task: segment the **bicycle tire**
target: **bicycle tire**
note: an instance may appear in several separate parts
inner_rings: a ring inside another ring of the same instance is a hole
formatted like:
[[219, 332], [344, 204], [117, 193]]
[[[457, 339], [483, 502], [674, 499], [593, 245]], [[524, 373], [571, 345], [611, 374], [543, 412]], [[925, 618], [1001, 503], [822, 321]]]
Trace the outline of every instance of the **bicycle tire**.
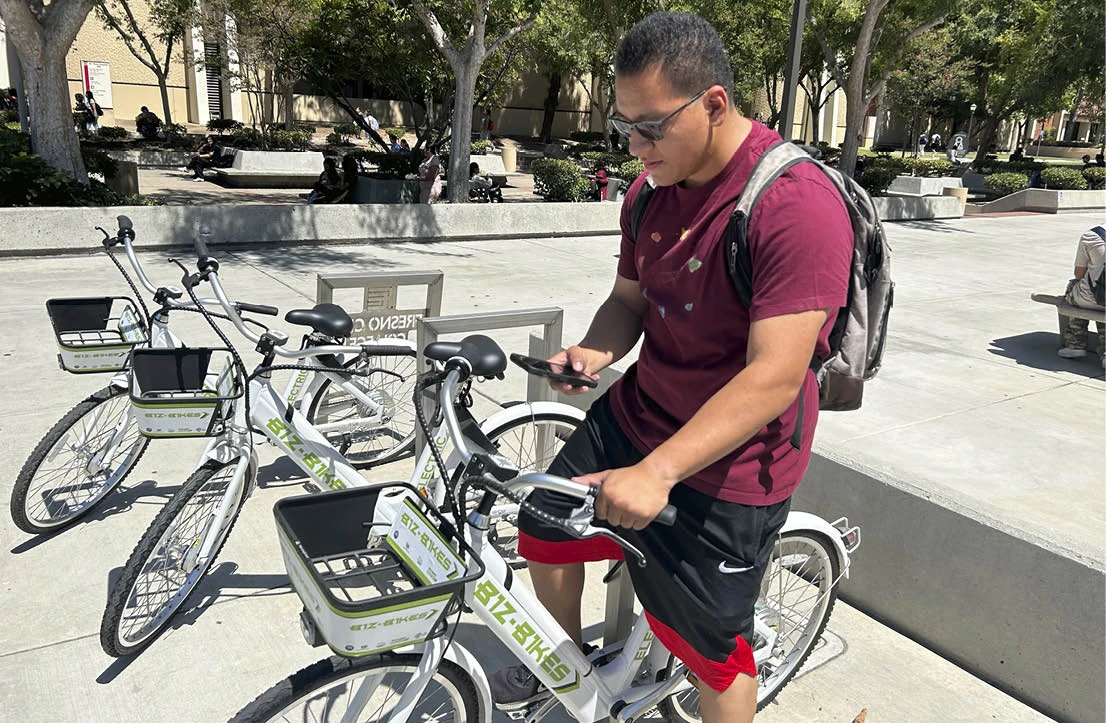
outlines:
[[[348, 710], [341, 696], [333, 694], [334, 689], [359, 676], [373, 672], [384, 673], [385, 677], [378, 684], [378, 688], [388, 680], [387, 675], [414, 675], [422, 656], [409, 654], [385, 654], [354, 659], [335, 656], [321, 660], [282, 680], [261, 695], [234, 716], [230, 723], [261, 723], [271, 721], [342, 721]], [[479, 705], [475, 686], [469, 675], [458, 666], [447, 660], [442, 660], [428, 685], [429, 696], [420, 697], [419, 705], [428, 700], [432, 704], [439, 693], [445, 692], [444, 700], [449, 700], [455, 711], [459, 708], [462, 716], [423, 718], [413, 712], [408, 720], [433, 720], [442, 723], [468, 723], [479, 720]], [[358, 723], [386, 720], [391, 711], [368, 718], [356, 716]], [[305, 706], [303, 711], [294, 717], [289, 710], [297, 706]], [[308, 708], [314, 697], [320, 704], [316, 710]], [[401, 692], [404, 686], [397, 684], [393, 688]], [[435, 684], [438, 690], [429, 690]]]
[[[126, 390], [115, 386], [108, 386], [91, 394], [68, 411], [39, 441], [21, 468], [12, 491], [10, 510], [13, 521], [18, 528], [27, 533], [42, 534], [59, 531], [71, 525], [90, 512], [116, 487], [126, 478], [143, 454], [149, 441], [135, 427], [128, 432], [119, 448], [124, 455], [108, 474], [100, 473], [94, 477], [87, 473], [87, 462], [100, 450], [90, 447], [89, 440], [111, 435], [128, 412], [129, 398]], [[94, 418], [93, 423], [108, 422], [94, 438], [87, 426], [84, 433], [86, 441], [74, 448], [65, 449], [71, 433], [85, 420], [96, 411], [102, 412]], [[54, 485], [56, 478], [41, 479], [41, 473], [51, 474], [55, 469], [44, 469], [44, 465], [54, 462], [65, 453], [69, 453], [68, 471], [77, 473], [73, 479]], [[82, 457], [85, 463], [73, 466]]]
[[[385, 424], [370, 423], [365, 429], [352, 432], [323, 433], [330, 443], [356, 468], [365, 468], [389, 462], [410, 453], [414, 446], [417, 426], [413, 400], [417, 366], [416, 352], [413, 346], [409, 349], [391, 347], [364, 360], [358, 357], [346, 363], [346, 367], [360, 366], [379, 367], [404, 375], [402, 380], [386, 374], [375, 374], [367, 377], [353, 376], [350, 381], [360, 386], [384, 408]], [[319, 423], [320, 415], [334, 415], [351, 408], [356, 412], [360, 411], [350, 396], [331, 391], [336, 386], [328, 379], [321, 384], [304, 416], [314, 426]]]
[[[238, 486], [238, 496], [207, 561], [186, 571], [179, 569], [182, 561], [187, 565], [189, 552], [198, 550], [206, 532], [204, 525], [210, 521], [210, 511], [200, 517], [198, 531], [185, 526], [194, 516], [187, 514], [199, 497], [200, 512], [209, 507], [213, 512], [227, 492], [226, 486], [232, 478], [238, 461], [226, 463], [208, 461], [194, 471], [178, 492], [159, 513], [141, 538], [128, 559], [119, 578], [110, 591], [100, 630], [100, 645], [109, 656], [120, 657], [133, 654], [145, 648], [164, 632], [176, 613], [196, 589], [216, 559], [239, 515], [247, 497], [251, 471], [247, 469], [247, 479]], [[164, 603], [154, 608], [143, 600], [154, 593], [143, 593], [140, 585], [152, 579], [164, 587], [156, 592], [169, 595]], [[214, 480], [217, 489], [201, 496]]]
[[[840, 563], [832, 542], [822, 534], [807, 530], [792, 530], [780, 535], [774, 547], [771, 560], [762, 582], [757, 615], [779, 616], [767, 622], [779, 632], [781, 619], [790, 606], [796, 605], [793, 586], [782, 590], [784, 577], [791, 583], [797, 579], [816, 586], [819, 594], [814, 600], [815, 608], [802, 627], [794, 629], [799, 633], [792, 643], [776, 641], [781, 649], [772, 657], [781, 659], [780, 665], [771, 665], [767, 661], [758, 667], [758, 712], [773, 701], [804, 665], [824, 631], [835, 604]], [[672, 696], [660, 702], [658, 708], [667, 723], [695, 723], [700, 722], [698, 692], [694, 689]], [[665, 680], [681, 664], [672, 655], [661, 677]], [[805, 555], [807, 560], [816, 560], [820, 570], [805, 569], [805, 559], [796, 570], [796, 562]], [[808, 553], [796, 551], [800, 545], [807, 545]]]
[[[532, 411], [494, 425], [484, 433], [501, 454], [519, 466], [520, 470], [545, 472], [571, 433], [581, 425], [583, 420], [575, 413], [555, 411]], [[489, 529], [488, 539], [511, 567], [518, 569], [525, 566], [525, 560], [518, 556], [517, 505], [511, 504], [512, 512], [494, 518]], [[539, 425], [555, 426], [543, 449], [537, 449], [537, 429]], [[482, 490], [472, 492], [465, 506], [472, 507], [483, 494]], [[506, 408], [506, 414], [524, 409], [525, 404]], [[529, 435], [524, 431], [528, 427], [533, 430]]]

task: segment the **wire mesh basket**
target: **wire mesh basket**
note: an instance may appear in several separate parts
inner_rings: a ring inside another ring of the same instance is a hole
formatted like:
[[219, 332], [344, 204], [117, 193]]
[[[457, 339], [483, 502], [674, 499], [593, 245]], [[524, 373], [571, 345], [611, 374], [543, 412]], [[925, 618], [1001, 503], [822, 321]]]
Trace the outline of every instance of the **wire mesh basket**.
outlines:
[[[385, 483], [281, 500], [274, 507], [283, 558], [292, 584], [322, 640], [341, 656], [358, 657], [412, 645], [441, 634], [447, 629], [447, 616], [459, 606], [465, 585], [483, 575], [484, 565], [463, 540], [446, 541], [431, 517], [437, 518], [410, 484]], [[388, 522], [382, 510], [395, 517]]]
[[135, 349], [131, 356], [132, 367], [130, 397], [139, 430], [147, 437], [205, 437], [219, 434], [233, 409], [233, 401], [243, 395], [243, 385], [240, 370], [228, 348], [198, 348]]
[[59, 298], [47, 300], [46, 307], [53, 327], [59, 350], [59, 365], [66, 371], [77, 374], [119, 371], [126, 368], [131, 351], [135, 346], [149, 342], [149, 333], [146, 323], [134, 301], [127, 297], [83, 297], [79, 298]]

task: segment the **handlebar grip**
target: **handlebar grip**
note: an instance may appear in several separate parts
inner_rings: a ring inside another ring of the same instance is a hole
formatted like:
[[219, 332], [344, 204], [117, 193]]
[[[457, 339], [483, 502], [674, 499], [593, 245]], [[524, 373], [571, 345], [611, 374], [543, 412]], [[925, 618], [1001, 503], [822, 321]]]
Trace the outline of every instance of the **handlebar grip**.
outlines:
[[211, 255], [207, 245], [207, 239], [211, 236], [211, 232], [209, 228], [205, 226], [200, 226], [194, 238], [194, 245], [198, 258], [197, 268], [202, 273], [209, 271], [217, 271], [219, 267], [218, 261]]
[[127, 230], [133, 230], [133, 223], [130, 218], [124, 215], [117, 216], [117, 221], [118, 229], [122, 231]]
[[677, 513], [677, 508], [670, 504], [664, 507], [653, 520], [654, 523], [660, 524], [666, 526], [671, 526], [675, 524]]
[[272, 306], [248, 303], [239, 301], [234, 304], [236, 309], [240, 312], [248, 312], [271, 316], [277, 316], [279, 313], [279, 309]]

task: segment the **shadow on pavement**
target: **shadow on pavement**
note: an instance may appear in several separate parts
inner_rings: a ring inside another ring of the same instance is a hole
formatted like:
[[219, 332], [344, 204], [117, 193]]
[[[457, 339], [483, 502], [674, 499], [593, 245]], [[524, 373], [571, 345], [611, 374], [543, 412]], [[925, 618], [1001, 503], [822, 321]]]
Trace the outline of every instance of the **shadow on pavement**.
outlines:
[[1093, 378], [1103, 376], [1104, 371], [1097, 355], [1092, 353], [1081, 359], [1065, 359], [1057, 356], [1058, 333], [1037, 331], [1014, 336], [996, 339], [991, 342], [993, 348], [987, 350], [992, 354], [1014, 360], [1020, 365], [1051, 372], [1067, 372]]

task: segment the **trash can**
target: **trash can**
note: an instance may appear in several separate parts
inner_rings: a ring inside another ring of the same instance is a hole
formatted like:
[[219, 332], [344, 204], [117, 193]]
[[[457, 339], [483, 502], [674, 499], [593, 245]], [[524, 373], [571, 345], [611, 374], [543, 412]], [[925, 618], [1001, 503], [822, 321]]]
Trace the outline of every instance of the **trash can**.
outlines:
[[510, 173], [516, 172], [517, 164], [516, 148], [513, 146], [505, 146], [501, 149], [502, 160], [505, 172]]

